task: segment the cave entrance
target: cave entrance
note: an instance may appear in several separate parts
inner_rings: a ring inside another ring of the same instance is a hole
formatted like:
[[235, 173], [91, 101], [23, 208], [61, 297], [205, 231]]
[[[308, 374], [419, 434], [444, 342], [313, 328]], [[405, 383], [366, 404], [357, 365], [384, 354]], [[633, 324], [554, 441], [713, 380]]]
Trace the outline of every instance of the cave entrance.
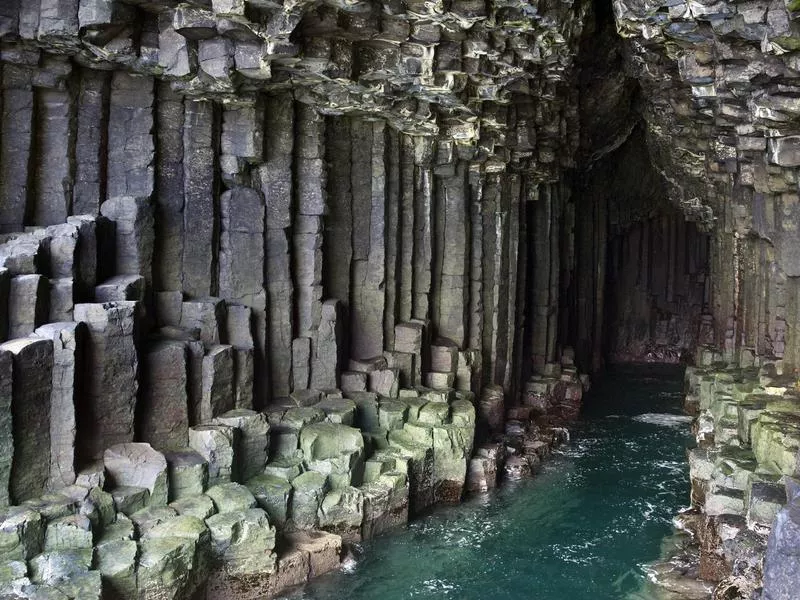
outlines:
[[[686, 217], [677, 199], [668, 196], [672, 186], [658, 168], [670, 138], [649, 130], [639, 80], [633, 76], [608, 0], [594, 1], [594, 17], [586, 24], [578, 57], [580, 141], [575, 170], [567, 178], [568, 196], [561, 213], [568, 216], [558, 224], [562, 241], [561, 255], [566, 257], [560, 264], [558, 302], [549, 309], [558, 314], [557, 341], [551, 360], [566, 346], [574, 347], [577, 367], [584, 372], [598, 372], [607, 364], [626, 362], [676, 363], [694, 349], [703, 329], [704, 315], [709, 313], [709, 235]], [[542, 254], [535, 241], [531, 245], [532, 281], [538, 288], [536, 270], [542, 270]], [[548, 354], [537, 355], [536, 317], [531, 320], [533, 369], [540, 362], [547, 362]], [[538, 232], [536, 220], [544, 215], [533, 214], [528, 230]]]
[[[651, 159], [643, 127], [640, 122], [622, 144], [576, 177], [575, 204], [576, 290], [566, 298], [572, 301], [572, 313], [566, 338], [574, 341], [579, 364], [596, 372], [607, 364], [637, 362], [679, 363], [697, 346], [709, 300], [708, 277], [709, 236], [686, 218], [682, 210], [667, 197], [667, 185]], [[592, 303], [592, 310], [587, 312], [587, 303]]]

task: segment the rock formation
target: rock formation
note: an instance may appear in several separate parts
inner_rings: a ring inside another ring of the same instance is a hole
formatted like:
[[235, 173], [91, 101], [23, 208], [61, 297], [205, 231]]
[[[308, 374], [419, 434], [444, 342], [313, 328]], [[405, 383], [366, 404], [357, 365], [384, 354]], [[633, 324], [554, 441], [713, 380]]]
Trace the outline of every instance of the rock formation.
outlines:
[[[734, 515], [739, 530], [763, 535], [798, 475], [793, 375], [800, 366], [800, 250], [797, 5], [776, 0], [635, 2], [498, 0], [269, 2], [262, 0], [7, 0], [0, 5], [0, 414], [3, 589], [25, 598], [52, 587], [65, 597], [188, 597], [202, 589], [206, 598], [267, 596], [336, 566], [342, 540], [375, 536], [437, 501], [458, 501], [464, 491], [491, 488], [502, 471], [513, 478], [530, 471], [565, 434], [558, 426], [577, 416], [588, 377], [610, 360], [696, 361], [690, 375], [703, 448], [691, 456], [697, 506], [704, 505], [714, 578], [727, 577], [739, 560], [717, 552], [719, 516]], [[797, 541], [796, 495], [776, 518], [764, 571], [765, 599], [784, 600]], [[711, 427], [715, 443], [740, 448], [708, 457]]]

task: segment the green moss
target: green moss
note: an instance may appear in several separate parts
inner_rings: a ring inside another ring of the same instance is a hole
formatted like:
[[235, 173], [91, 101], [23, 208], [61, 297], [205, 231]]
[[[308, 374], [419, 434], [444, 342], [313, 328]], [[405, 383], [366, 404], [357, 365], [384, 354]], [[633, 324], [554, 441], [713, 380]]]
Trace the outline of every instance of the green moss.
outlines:
[[[787, 51], [795, 51], [800, 50], [800, 37], [790, 36], [778, 36], [780, 37], [771, 38], [771, 42], [777, 45], [783, 49]], [[798, 2], [800, 5], [800, 0], [792, 0]]]

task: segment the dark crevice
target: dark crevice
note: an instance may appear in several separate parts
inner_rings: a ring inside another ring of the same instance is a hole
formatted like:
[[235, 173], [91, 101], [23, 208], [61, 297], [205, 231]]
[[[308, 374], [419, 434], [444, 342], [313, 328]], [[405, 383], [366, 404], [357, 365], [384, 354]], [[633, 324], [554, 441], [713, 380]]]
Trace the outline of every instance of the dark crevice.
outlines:
[[575, 347], [577, 365], [583, 370], [596, 372], [609, 362], [630, 361], [678, 362], [696, 340], [702, 308], [707, 257], [705, 237], [667, 199], [667, 185], [649, 153], [646, 126], [639, 108], [642, 94], [638, 81], [627, 73], [623, 41], [616, 31], [612, 7], [608, 0], [595, 0], [580, 46], [578, 63], [580, 142], [576, 166], [569, 179], [576, 210], [574, 257], [576, 262], [575, 275], [562, 292], [559, 302], [563, 314], [558, 335], [563, 344]]

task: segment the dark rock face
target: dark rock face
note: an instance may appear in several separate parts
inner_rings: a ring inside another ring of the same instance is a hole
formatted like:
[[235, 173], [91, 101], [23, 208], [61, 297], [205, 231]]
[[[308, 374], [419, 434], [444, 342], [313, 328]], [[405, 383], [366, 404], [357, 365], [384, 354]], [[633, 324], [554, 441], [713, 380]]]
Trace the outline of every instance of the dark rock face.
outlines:
[[766, 559], [764, 566], [764, 600], [777, 600], [793, 598], [797, 593], [797, 575], [800, 571], [800, 502], [797, 495], [778, 515], [774, 521], [768, 543]]
[[[735, 464], [795, 476], [797, 427], [790, 373], [800, 366], [797, 170], [800, 160], [796, 7], [773, 2], [473, 2], [267, 2], [259, 0], [41, 0], [0, 2], [0, 402], [8, 414], [0, 420], [0, 505], [26, 503], [3, 514], [0, 529], [10, 535], [7, 591], [52, 586], [71, 597], [96, 597], [101, 583], [122, 599], [153, 592], [168, 579], [179, 598], [196, 594], [208, 578], [205, 597], [272, 594], [335, 566], [342, 541], [382, 532], [438, 501], [458, 501], [464, 490], [490, 490], [502, 472], [512, 479], [534, 471], [579, 412], [589, 373], [608, 361], [692, 359], [706, 369], [687, 398], [703, 448], [737, 446], [754, 455]], [[712, 480], [714, 468], [697, 458], [693, 501], [710, 515], [700, 570], [720, 579], [750, 569], [761, 546], [749, 544], [751, 530], [762, 536], [777, 512], [772, 481]], [[782, 551], [791, 520], [781, 512], [767, 553], [766, 592], [780, 599], [793, 554]], [[740, 545], [723, 546], [718, 519], [730, 511], [745, 521]], [[43, 540], [73, 539], [69, 561]], [[277, 528], [324, 528], [332, 533], [276, 535]]]

